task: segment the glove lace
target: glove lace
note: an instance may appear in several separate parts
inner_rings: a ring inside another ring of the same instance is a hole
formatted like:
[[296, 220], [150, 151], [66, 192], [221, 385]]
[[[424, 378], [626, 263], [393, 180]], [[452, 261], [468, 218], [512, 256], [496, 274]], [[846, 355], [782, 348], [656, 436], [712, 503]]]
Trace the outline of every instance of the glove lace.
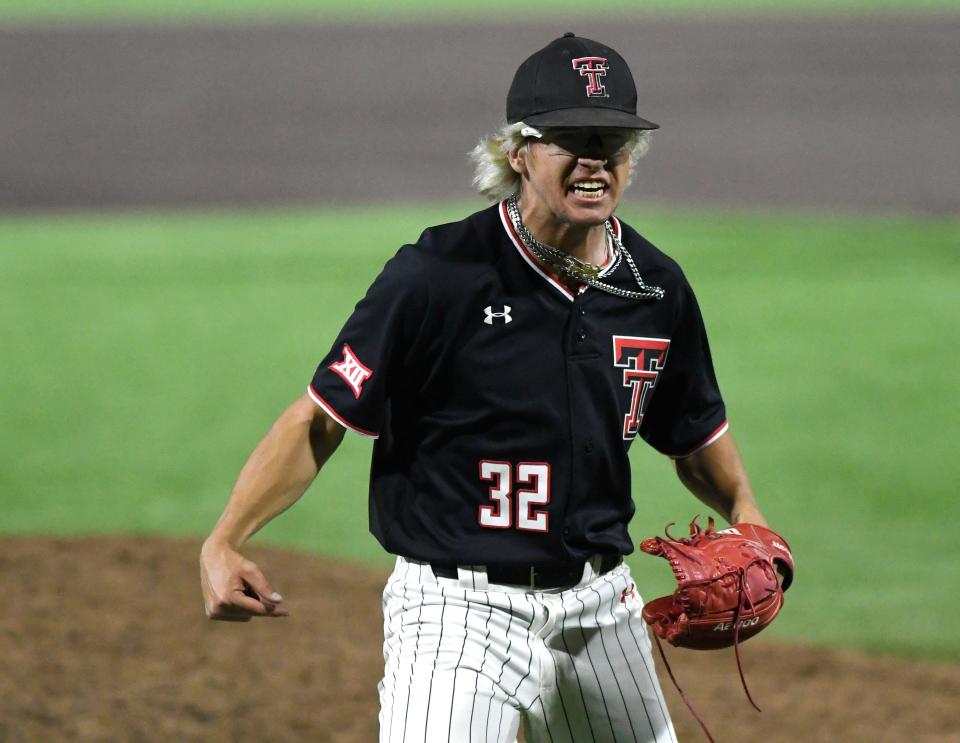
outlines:
[[[763, 560], [757, 559], [747, 564], [744, 568], [738, 568], [725, 575], [736, 575], [738, 586], [738, 602], [733, 616], [734, 630], [734, 648], [739, 676], [746, 695], [751, 704], [758, 712], [762, 711], [753, 699], [747, 684], [743, 670], [739, 649], [739, 639], [740, 617], [744, 609], [754, 610], [754, 603], [750, 594], [749, 586], [746, 582], [746, 574], [752, 567], [763, 564]], [[657, 634], [653, 633], [659, 652], [669, 676], [673, 684], [687, 707], [700, 726], [710, 743], [716, 743], [707, 725], [698, 713], [682, 688], [677, 681], [664, 651], [660, 640]], [[710, 583], [711, 581], [702, 581], [702, 583]]]
[[[673, 537], [669, 530], [675, 523], [668, 524], [664, 531], [669, 540], [670, 550], [663, 550], [677, 578], [686, 588], [677, 596], [686, 614], [693, 610], [687, 588], [704, 586], [731, 578], [736, 582], [737, 600], [733, 615], [734, 649], [741, 684], [750, 703], [757, 711], [761, 711], [752, 696], [744, 675], [739, 648], [741, 617], [745, 612], [754, 613], [756, 609], [747, 576], [749, 571], [758, 567], [762, 570], [766, 562], [759, 557], [752, 560], [744, 566], [734, 566], [727, 572], [697, 581], [687, 581], [687, 576], [681, 561], [674, 556], [674, 552], [693, 562], [702, 564], [701, 560], [680, 546], [695, 548], [695, 542], [704, 536], [709, 535], [715, 530], [715, 521], [710, 517], [706, 529], [701, 528], [695, 516], [690, 525], [690, 535], [686, 537]], [[662, 646], [659, 636], [655, 631], [654, 636], [661, 657], [670, 678], [685, 704], [711, 743], [716, 743], [707, 726], [677, 681]], [[658, 544], [668, 543], [660, 537], [654, 537]], [[663, 621], [670, 622], [671, 616], [660, 615]]]

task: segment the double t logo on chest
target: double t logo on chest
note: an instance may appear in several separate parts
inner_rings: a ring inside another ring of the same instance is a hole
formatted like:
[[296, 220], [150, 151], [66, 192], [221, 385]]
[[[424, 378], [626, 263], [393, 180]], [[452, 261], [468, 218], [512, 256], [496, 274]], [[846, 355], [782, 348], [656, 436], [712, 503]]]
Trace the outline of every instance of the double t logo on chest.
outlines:
[[627, 441], [635, 438], [652, 395], [659, 373], [663, 371], [670, 342], [669, 339], [623, 336], [613, 335], [613, 359], [615, 367], [624, 368], [622, 385], [632, 390], [628, 411], [624, 418], [623, 437]]

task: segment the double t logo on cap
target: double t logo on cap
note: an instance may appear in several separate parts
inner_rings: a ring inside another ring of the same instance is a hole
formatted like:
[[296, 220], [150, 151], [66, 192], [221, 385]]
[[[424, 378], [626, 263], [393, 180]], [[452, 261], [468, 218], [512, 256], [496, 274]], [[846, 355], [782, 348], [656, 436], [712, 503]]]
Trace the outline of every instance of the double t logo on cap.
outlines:
[[608, 97], [607, 91], [600, 80], [601, 77], [605, 76], [609, 67], [607, 58], [601, 57], [580, 57], [572, 60], [572, 65], [573, 69], [578, 70], [581, 77], [586, 77], [589, 81], [586, 87], [586, 93], [588, 97]]

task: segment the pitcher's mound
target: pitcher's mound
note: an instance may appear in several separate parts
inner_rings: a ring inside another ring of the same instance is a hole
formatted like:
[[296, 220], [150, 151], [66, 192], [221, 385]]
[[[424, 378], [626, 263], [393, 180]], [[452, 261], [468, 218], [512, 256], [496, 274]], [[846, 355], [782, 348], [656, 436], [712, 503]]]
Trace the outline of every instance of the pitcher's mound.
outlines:
[[[107, 537], [76, 539], [7, 539], [0, 542], [0, 660], [0, 741], [76, 740], [331, 741], [366, 743], [377, 740], [377, 683], [382, 670], [380, 597], [385, 573], [275, 549], [251, 548], [249, 552], [285, 596], [292, 616], [241, 623], [216, 623], [205, 619], [199, 590], [197, 541], [150, 538]], [[838, 651], [771, 643], [759, 637], [743, 647], [745, 673], [763, 714], [754, 712], [743, 696], [731, 651], [700, 653], [667, 649], [676, 674], [718, 741], [960, 741], [956, 702], [960, 697], [960, 667], [917, 664]], [[681, 741], [704, 739], [663, 672], [661, 676]]]

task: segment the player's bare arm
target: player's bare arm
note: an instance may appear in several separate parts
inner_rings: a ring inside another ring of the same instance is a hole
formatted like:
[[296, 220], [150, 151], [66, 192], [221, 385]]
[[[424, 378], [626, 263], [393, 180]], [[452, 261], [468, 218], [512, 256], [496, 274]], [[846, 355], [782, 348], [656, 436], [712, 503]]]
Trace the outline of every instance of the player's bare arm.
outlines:
[[[712, 508], [731, 524], [746, 523], [768, 527], [767, 523], [756, 502], [741, 455], [731, 433], [727, 432], [711, 444], [686, 457], [675, 460], [677, 474], [686, 487], [704, 503]], [[778, 579], [782, 582], [786, 575], [781, 565], [777, 565]]]
[[254, 616], [286, 616], [288, 612], [279, 593], [273, 589], [257, 565], [240, 554], [239, 549], [253, 534], [299, 499], [315, 478], [319, 470], [336, 449], [344, 435], [344, 429], [324, 413], [308, 396], [304, 395], [293, 402], [280, 416], [253, 452], [241, 472], [223, 513], [201, 550], [201, 582], [207, 615], [212, 619], [231, 621], [247, 621]]
[[730, 523], [752, 523], [767, 527], [767, 522], [758, 508], [741, 455], [731, 433], [727, 432], [717, 440], [686, 457], [675, 459], [677, 475], [686, 487], [699, 499], [714, 510]]

